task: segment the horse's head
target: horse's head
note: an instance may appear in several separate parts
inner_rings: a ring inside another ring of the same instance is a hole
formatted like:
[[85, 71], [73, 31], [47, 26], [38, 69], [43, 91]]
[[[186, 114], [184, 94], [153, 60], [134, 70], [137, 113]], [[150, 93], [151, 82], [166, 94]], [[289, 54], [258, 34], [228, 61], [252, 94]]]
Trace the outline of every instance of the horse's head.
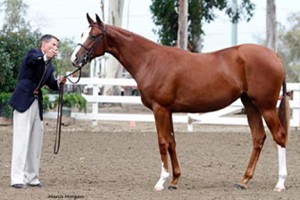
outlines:
[[101, 21], [98, 15], [96, 13], [96, 22], [92, 20], [88, 14], [87, 15], [87, 19], [90, 25], [88, 29], [82, 35], [81, 41], [75, 49], [71, 57], [71, 60], [74, 66], [79, 67], [83, 67], [86, 63], [90, 62], [93, 58], [103, 55], [105, 52], [105, 42], [106, 28], [105, 24]]

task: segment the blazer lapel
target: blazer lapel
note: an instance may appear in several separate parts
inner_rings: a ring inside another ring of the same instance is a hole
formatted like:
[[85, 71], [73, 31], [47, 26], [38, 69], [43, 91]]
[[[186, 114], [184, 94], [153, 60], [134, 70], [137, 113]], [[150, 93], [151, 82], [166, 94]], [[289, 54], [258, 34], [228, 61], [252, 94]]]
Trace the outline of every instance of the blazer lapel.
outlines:
[[48, 79], [52, 74], [52, 70], [53, 68], [50, 62], [49, 64], [48, 62], [47, 66], [44, 67], [47, 68], [43, 79], [41, 85], [44, 85]]

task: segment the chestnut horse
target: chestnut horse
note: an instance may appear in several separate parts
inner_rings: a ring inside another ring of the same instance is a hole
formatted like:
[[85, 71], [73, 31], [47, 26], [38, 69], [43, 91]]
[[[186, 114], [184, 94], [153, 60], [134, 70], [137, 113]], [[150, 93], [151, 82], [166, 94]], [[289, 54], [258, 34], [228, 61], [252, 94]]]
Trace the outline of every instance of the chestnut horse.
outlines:
[[[279, 179], [275, 187], [275, 191], [281, 191], [285, 189], [284, 183], [287, 175], [286, 164], [286, 145], [288, 132], [289, 108], [286, 96], [286, 87], [284, 67], [278, 55], [267, 48], [252, 44], [241, 45], [209, 53], [193, 53], [174, 47], [162, 46], [133, 33], [118, 27], [104, 24], [96, 14], [96, 22], [87, 15], [87, 19], [89, 23], [89, 29], [82, 35], [82, 41], [73, 52], [71, 59], [74, 66], [81, 67], [94, 58], [102, 55], [106, 52], [112, 54], [126, 69], [136, 81], [141, 94], [141, 99], [144, 105], [153, 111], [157, 132], [159, 149], [161, 157], [161, 175], [154, 188], [159, 191], [164, 189], [164, 184], [170, 175], [170, 171], [168, 163], [168, 153], [171, 161], [173, 176], [169, 189], [177, 189], [181, 173], [177, 157], [175, 137], [172, 119], [172, 112], [185, 112], [196, 113], [214, 111], [226, 107], [240, 97], [246, 111], [253, 141], [253, 148], [249, 163], [243, 178], [236, 186], [243, 189], [247, 188], [247, 183], [253, 176], [266, 136], [262, 119], [264, 119], [277, 145], [279, 164]], [[275, 110], [281, 89], [283, 85], [283, 95], [278, 114]]]

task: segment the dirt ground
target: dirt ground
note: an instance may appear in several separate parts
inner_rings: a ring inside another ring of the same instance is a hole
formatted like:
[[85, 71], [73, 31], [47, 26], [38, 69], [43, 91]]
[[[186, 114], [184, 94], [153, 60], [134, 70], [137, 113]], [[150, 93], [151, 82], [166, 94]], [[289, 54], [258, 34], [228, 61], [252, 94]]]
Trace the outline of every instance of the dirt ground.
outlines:
[[300, 135], [299, 130], [292, 129], [287, 150], [288, 176], [286, 183], [287, 190], [281, 193], [274, 192], [273, 189], [277, 181], [277, 155], [271, 137], [269, 133], [253, 179], [249, 183], [249, 190], [238, 190], [233, 187], [242, 177], [249, 159], [252, 146], [251, 138], [248, 127], [242, 126], [222, 126], [194, 125], [194, 133], [189, 133], [185, 124], [175, 124], [177, 144], [177, 151], [182, 173], [178, 189], [174, 191], [165, 190], [161, 192], [155, 192], [153, 188], [160, 175], [160, 159], [155, 128], [153, 123], [144, 123], [136, 122], [134, 127], [131, 127], [129, 122], [102, 122], [78, 121], [74, 124], [63, 127], [61, 146], [58, 156], [53, 154], [55, 127], [55, 120], [45, 120], [45, 132], [40, 174], [40, 180], [44, 184], [44, 188], [29, 188], [17, 190], [10, 187], [10, 168], [12, 133], [12, 126], [0, 126], [0, 144], [1, 148], [0, 167], [0, 200], [7, 200], [80, 199], [84, 200], [113, 199], [130, 200], [169, 200], [173, 199], [188, 200], [198, 199], [251, 200], [263, 199], [267, 200], [284, 199], [295, 200], [300, 198]]

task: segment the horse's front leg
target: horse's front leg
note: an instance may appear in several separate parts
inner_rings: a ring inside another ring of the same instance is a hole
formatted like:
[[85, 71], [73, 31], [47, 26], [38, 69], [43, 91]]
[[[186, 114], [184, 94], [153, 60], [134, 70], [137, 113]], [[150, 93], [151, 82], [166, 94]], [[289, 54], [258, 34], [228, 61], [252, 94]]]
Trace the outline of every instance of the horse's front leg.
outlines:
[[[159, 179], [155, 185], [154, 189], [157, 191], [160, 191], [164, 189], [164, 184], [169, 177], [170, 173], [169, 174], [168, 157], [168, 152], [170, 153], [171, 157], [171, 162], [173, 166], [173, 176], [172, 187], [170, 188], [176, 188], [177, 186], [178, 179], [180, 175], [180, 171], [176, 155], [175, 146], [175, 142], [173, 130], [172, 125], [171, 113], [168, 109], [158, 106], [154, 109], [153, 109], [155, 120], [158, 138], [158, 141], [161, 158], [161, 174]], [[175, 171], [176, 173], [174, 177], [174, 175]]]
[[176, 147], [175, 134], [173, 126], [172, 113], [170, 115], [170, 125], [169, 142], [169, 154], [171, 159], [173, 174], [173, 178], [171, 184], [168, 189], [170, 190], [177, 189], [177, 186], [181, 173], [177, 157], [176, 151]]

